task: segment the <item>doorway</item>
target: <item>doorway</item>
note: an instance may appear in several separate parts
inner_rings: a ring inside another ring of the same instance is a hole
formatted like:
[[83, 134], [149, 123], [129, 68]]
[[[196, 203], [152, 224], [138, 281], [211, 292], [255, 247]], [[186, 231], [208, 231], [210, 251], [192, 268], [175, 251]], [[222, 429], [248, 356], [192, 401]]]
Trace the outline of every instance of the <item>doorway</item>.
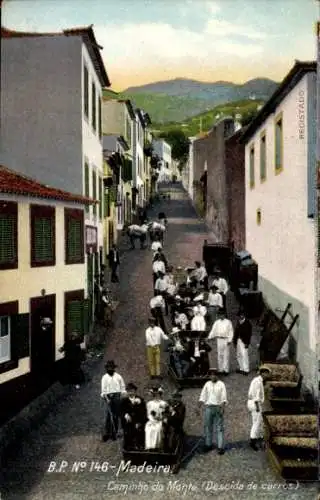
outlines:
[[[55, 351], [55, 331], [56, 295], [47, 295], [49, 296], [31, 298], [31, 368], [31, 372], [32, 374], [51, 378], [54, 373]], [[50, 319], [53, 323], [49, 324], [44, 318]]]

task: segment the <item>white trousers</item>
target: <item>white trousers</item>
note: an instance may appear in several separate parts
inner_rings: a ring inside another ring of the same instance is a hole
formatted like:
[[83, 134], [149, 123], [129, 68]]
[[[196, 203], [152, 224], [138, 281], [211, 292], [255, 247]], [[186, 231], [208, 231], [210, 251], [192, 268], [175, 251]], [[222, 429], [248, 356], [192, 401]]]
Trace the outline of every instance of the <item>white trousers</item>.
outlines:
[[241, 339], [238, 339], [237, 343], [236, 352], [236, 356], [239, 367], [240, 370], [244, 372], [249, 373], [249, 362], [248, 349], [246, 349], [244, 344]]
[[145, 426], [145, 448], [147, 449], [151, 449], [160, 448], [162, 444], [162, 422], [148, 421]]
[[221, 372], [225, 372], [229, 373], [230, 350], [230, 346], [228, 344], [228, 340], [223, 338], [217, 338], [217, 344], [218, 366], [218, 371]]
[[[263, 438], [264, 435], [263, 430], [264, 432], [263, 422], [263, 418], [261, 408], [261, 404], [260, 406], [260, 410], [258, 413], [255, 409], [250, 411], [252, 424], [251, 425], [250, 435], [250, 439], [259, 439]], [[250, 404], [249, 408], [253, 407]]]

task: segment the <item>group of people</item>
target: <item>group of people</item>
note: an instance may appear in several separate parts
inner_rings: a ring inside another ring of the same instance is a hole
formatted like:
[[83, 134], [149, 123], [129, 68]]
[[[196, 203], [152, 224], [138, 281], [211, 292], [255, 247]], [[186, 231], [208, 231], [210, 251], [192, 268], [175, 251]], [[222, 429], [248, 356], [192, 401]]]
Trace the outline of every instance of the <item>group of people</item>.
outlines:
[[158, 220], [148, 222], [147, 215], [145, 211], [140, 218], [140, 224], [132, 224], [127, 227], [127, 235], [129, 239], [131, 245], [131, 249], [135, 249], [135, 240], [139, 240], [141, 249], [146, 248], [148, 233], [150, 240], [151, 243], [156, 240], [160, 240], [163, 244], [164, 236], [167, 226], [167, 220], [165, 215], [162, 211], [158, 215]]
[[[139, 226], [145, 236], [149, 231], [151, 247], [153, 254], [152, 265], [154, 294], [150, 301], [150, 313], [149, 324], [145, 332], [148, 368], [151, 379], [161, 379], [161, 344], [166, 341], [170, 355], [170, 362], [176, 373], [178, 378], [193, 377], [207, 377], [199, 398], [199, 403], [203, 405], [205, 449], [209, 452], [213, 447], [213, 429], [216, 429], [218, 454], [224, 454], [224, 410], [227, 403], [227, 392], [225, 383], [220, 379], [220, 375], [227, 375], [230, 371], [230, 346], [234, 345], [239, 368], [237, 372], [247, 376], [250, 370], [248, 350], [251, 342], [252, 326], [244, 311], [240, 309], [237, 323], [235, 329], [227, 315], [227, 294], [230, 287], [218, 268], [212, 276], [208, 276], [205, 266], [198, 260], [193, 268], [188, 268], [185, 283], [179, 285], [163, 251], [163, 236], [167, 222], [164, 214], [159, 214], [158, 228], [144, 222]], [[159, 386], [154, 386], [150, 391], [151, 399], [147, 402], [137, 394], [137, 387], [132, 382], [126, 386], [122, 377], [116, 372], [114, 363], [111, 361], [106, 364], [106, 372], [101, 381], [101, 394], [106, 406], [104, 441], [117, 438], [120, 421], [123, 430], [125, 450], [147, 450], [172, 451], [183, 434], [183, 425], [186, 410], [181, 398], [181, 392], [176, 392], [167, 402], [163, 398], [163, 389]], [[268, 368], [261, 366], [258, 374], [251, 382], [248, 393], [247, 408], [251, 415], [250, 445], [255, 450], [260, 449], [263, 439], [263, 430], [262, 407], [264, 400], [264, 381], [268, 376]], [[217, 369], [210, 369], [211, 343], [215, 339], [217, 343]], [[165, 317], [170, 318], [172, 324], [170, 333]], [[110, 260], [116, 264], [116, 255], [112, 255]], [[134, 248], [134, 237], [128, 233]], [[146, 240], [143, 236], [142, 247]]]
[[[221, 380], [215, 370], [210, 370], [210, 378], [203, 387], [199, 399], [199, 403], [203, 405], [204, 423], [204, 427], [205, 451], [210, 451], [214, 448], [213, 443], [213, 431], [215, 427], [218, 454], [222, 455], [225, 451], [224, 432], [224, 414], [227, 403], [227, 392], [225, 383]], [[251, 448], [256, 451], [263, 448], [263, 441], [264, 433], [262, 412], [264, 400], [264, 383], [268, 378], [270, 374], [269, 368], [262, 365], [259, 369], [256, 377], [252, 380], [248, 391], [247, 408], [251, 416], [250, 441]]]
[[140, 451], [144, 450], [163, 451], [169, 453], [175, 451], [183, 434], [183, 427], [185, 416], [185, 406], [180, 392], [175, 392], [167, 402], [163, 397], [164, 390], [160, 386], [155, 386], [150, 389], [151, 399], [147, 402], [137, 394], [137, 386], [132, 382], [126, 385], [122, 376], [115, 371], [116, 367], [114, 361], [110, 360], [105, 365], [106, 372], [102, 378], [101, 385], [101, 396], [104, 402], [106, 414], [103, 441], [117, 440], [120, 423], [123, 431], [123, 446], [125, 450], [130, 451], [136, 450]]

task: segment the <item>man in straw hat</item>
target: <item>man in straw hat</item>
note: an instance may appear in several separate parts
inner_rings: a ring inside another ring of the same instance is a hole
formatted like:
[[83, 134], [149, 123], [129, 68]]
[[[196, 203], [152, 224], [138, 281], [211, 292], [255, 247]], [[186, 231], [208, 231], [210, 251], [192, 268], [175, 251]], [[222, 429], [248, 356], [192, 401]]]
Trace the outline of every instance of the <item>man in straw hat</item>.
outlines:
[[161, 374], [160, 369], [161, 345], [163, 340], [169, 340], [168, 336], [164, 332], [159, 326], [156, 326], [156, 322], [155, 318], [149, 317], [149, 326], [145, 332], [148, 365], [149, 369], [149, 373], [151, 378], [160, 377]]
[[218, 377], [214, 370], [209, 370], [210, 380], [206, 382], [202, 389], [199, 400], [204, 406], [204, 423], [205, 445], [204, 450], [209, 451], [213, 449], [213, 428], [216, 427], [218, 454], [224, 454], [224, 409], [227, 402], [227, 394], [225, 385]]
[[146, 404], [143, 398], [137, 396], [137, 387], [134, 383], [130, 383], [126, 386], [127, 396], [122, 401], [121, 409], [122, 415], [122, 426], [124, 433], [124, 449], [128, 450], [137, 449], [144, 449], [144, 427], [147, 420]]
[[119, 420], [121, 412], [121, 396], [126, 394], [125, 384], [122, 376], [115, 371], [116, 366], [113, 360], [106, 361], [105, 368], [106, 372], [103, 376], [101, 382], [101, 396], [104, 400], [106, 413], [105, 418], [105, 430], [103, 436], [103, 441], [107, 441], [109, 439], [116, 440], [119, 426]]
[[264, 383], [270, 374], [270, 370], [265, 365], [261, 365], [258, 371], [258, 375], [252, 380], [249, 388], [248, 395], [247, 408], [251, 415], [252, 423], [250, 433], [250, 444], [251, 448], [258, 452], [259, 448], [259, 444], [263, 444], [263, 423], [262, 408], [264, 401]]

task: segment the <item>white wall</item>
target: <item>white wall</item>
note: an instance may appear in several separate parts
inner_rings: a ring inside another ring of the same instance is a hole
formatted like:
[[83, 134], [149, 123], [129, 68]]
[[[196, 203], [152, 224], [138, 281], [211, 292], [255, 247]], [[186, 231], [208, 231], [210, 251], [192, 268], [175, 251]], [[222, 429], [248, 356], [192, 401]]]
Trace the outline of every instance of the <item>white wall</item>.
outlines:
[[[102, 96], [102, 92], [101, 85], [96, 73], [87, 49], [84, 43], [82, 46], [82, 58], [89, 72], [89, 119], [85, 116], [83, 102], [82, 98], [82, 128], [83, 182], [83, 194], [84, 192], [84, 165], [87, 160], [90, 172], [89, 178], [90, 192], [90, 196], [92, 196], [92, 171], [96, 172], [97, 179], [96, 184], [98, 194], [99, 184], [99, 176], [103, 177], [103, 152], [102, 141], [99, 137], [98, 116], [98, 104], [99, 100]], [[103, 246], [103, 224], [101, 219], [99, 219], [99, 208], [97, 205], [96, 215], [93, 214], [93, 207], [91, 206], [88, 214], [86, 213], [85, 225], [90, 225], [97, 226], [98, 230], [98, 247]], [[96, 132], [92, 126], [92, 82], [94, 82], [96, 90]], [[83, 77], [83, 67], [82, 70], [82, 89], [84, 88]]]
[[[64, 356], [57, 350], [64, 344], [64, 325], [65, 321], [64, 310], [64, 292], [76, 290], [85, 289], [86, 273], [86, 264], [65, 265], [64, 208], [83, 209], [83, 206], [78, 204], [26, 197], [5, 195], [1, 194], [1, 200], [17, 201], [18, 205], [18, 269], [0, 271], [0, 303], [19, 300], [19, 314], [30, 312], [30, 298], [40, 296], [42, 288], [46, 290], [46, 295], [56, 294], [56, 302], [55, 335], [56, 361]], [[55, 206], [56, 226], [56, 266], [30, 268], [30, 204], [39, 204], [49, 206]], [[0, 375], [0, 384], [29, 372], [30, 368], [30, 357], [19, 360], [18, 368]]]
[[[316, 297], [316, 235], [315, 220], [307, 218], [307, 116], [305, 116], [305, 130], [304, 139], [299, 138], [298, 105], [302, 95], [305, 100], [305, 114], [307, 115], [307, 76], [305, 76], [281, 103], [277, 109], [256, 132], [246, 146], [246, 235], [247, 249], [259, 264], [260, 287], [273, 307], [285, 307], [284, 304], [276, 303], [282, 299], [266, 285], [266, 281], [270, 282], [283, 293], [294, 298], [305, 306], [308, 312], [308, 331], [300, 332], [298, 327], [294, 330], [297, 340], [313, 351], [315, 350], [317, 333], [315, 329]], [[279, 112], [283, 112], [283, 170], [276, 176], [274, 168], [275, 144], [274, 121]], [[266, 129], [266, 138], [267, 176], [264, 182], [260, 182], [260, 133]], [[249, 179], [249, 149], [254, 142], [255, 148], [255, 187], [250, 190]], [[262, 220], [261, 225], [257, 225], [256, 214], [258, 208], [261, 209]], [[293, 310], [294, 314], [301, 312]]]
[[81, 119], [81, 50], [82, 40], [80, 36], [40, 36], [42, 37], [1, 39], [1, 104], [0, 109], [1, 123], [0, 162], [8, 167], [21, 172], [43, 183], [78, 194], [82, 193]]

